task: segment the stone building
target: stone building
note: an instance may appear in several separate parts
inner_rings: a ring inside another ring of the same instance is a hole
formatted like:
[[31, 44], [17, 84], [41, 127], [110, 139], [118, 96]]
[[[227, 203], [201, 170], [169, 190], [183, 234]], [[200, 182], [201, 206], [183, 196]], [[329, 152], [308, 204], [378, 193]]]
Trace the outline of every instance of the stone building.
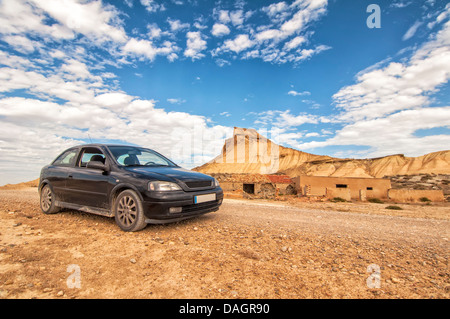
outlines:
[[340, 197], [347, 200], [355, 199], [358, 200], [366, 200], [366, 198], [374, 198], [387, 199], [388, 190], [392, 187], [390, 179], [374, 178], [341, 177], [306, 176], [305, 175], [292, 178], [298, 193], [304, 196], [324, 196], [328, 198]]
[[248, 174], [223, 174], [210, 174], [218, 180], [222, 188], [226, 192], [242, 192], [243, 194], [254, 195], [261, 197], [269, 197], [277, 195], [291, 195], [296, 194], [295, 186], [292, 180], [289, 176], [285, 175]]

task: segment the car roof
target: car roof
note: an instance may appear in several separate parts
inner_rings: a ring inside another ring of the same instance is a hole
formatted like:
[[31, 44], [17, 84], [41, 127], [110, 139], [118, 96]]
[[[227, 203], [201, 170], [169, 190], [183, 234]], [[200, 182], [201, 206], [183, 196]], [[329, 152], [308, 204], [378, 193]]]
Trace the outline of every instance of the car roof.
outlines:
[[73, 147], [95, 147], [104, 146], [109, 147], [113, 146], [124, 147], [135, 147], [142, 148], [144, 147], [134, 145], [118, 144], [113, 144], [95, 143], [90, 143], [86, 144], [81, 144]]

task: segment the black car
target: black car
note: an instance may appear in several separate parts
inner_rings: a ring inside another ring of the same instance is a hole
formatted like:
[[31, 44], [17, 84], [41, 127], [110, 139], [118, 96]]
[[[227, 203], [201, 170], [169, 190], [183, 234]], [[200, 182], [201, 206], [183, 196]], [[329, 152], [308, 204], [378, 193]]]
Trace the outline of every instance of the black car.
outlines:
[[149, 223], [165, 223], [178, 221], [218, 210], [223, 200], [223, 192], [216, 179], [207, 175], [182, 168], [160, 154], [150, 149], [140, 147], [120, 145], [89, 144], [70, 148], [58, 156], [51, 164], [44, 167], [41, 171], [39, 189], [41, 210], [47, 214], [57, 213], [61, 208], [73, 209], [115, 218], [116, 223], [123, 231], [137, 231], [142, 229]]

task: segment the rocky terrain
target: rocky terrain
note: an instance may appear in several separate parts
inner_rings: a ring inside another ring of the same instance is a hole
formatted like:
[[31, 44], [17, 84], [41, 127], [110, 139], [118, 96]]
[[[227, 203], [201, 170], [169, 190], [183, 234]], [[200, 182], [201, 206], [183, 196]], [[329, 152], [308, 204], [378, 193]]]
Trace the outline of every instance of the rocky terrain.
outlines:
[[392, 188], [397, 189], [408, 189], [431, 190], [443, 190], [444, 195], [448, 199], [450, 199], [450, 174], [422, 174], [418, 175], [402, 175], [388, 176], [391, 180], [391, 184]]
[[229, 299], [244, 298], [292, 299], [311, 298], [450, 298], [450, 277], [448, 259], [450, 232], [449, 203], [400, 205], [402, 210], [386, 210], [386, 204], [361, 203], [302, 202], [297, 199], [281, 201], [226, 199], [219, 211], [195, 219], [167, 225], [151, 225], [137, 233], [121, 232], [112, 219], [69, 210], [53, 215], [45, 215], [40, 212], [36, 187], [0, 188], [0, 298], [8, 299], [21, 298], [207, 298]]
[[236, 173], [259, 174], [270, 174], [279, 173], [286, 174], [292, 177], [302, 175], [346, 177], [373, 177], [380, 178], [385, 176], [431, 174], [439, 175], [444, 174], [450, 174], [450, 151], [446, 150], [432, 153], [417, 157], [407, 157], [401, 154], [369, 159], [342, 159], [312, 154], [278, 145], [252, 129], [235, 128], [233, 137], [226, 140], [221, 153], [213, 160], [194, 169], [208, 174], [215, 173]]

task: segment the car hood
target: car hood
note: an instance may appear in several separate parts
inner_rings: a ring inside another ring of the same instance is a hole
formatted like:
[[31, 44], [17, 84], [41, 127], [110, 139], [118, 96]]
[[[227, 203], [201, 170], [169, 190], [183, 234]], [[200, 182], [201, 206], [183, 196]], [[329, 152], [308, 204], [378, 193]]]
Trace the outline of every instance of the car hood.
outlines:
[[170, 181], [179, 181], [183, 182], [190, 181], [210, 180], [213, 178], [211, 176], [179, 167], [166, 167], [160, 166], [148, 167], [138, 166], [136, 167], [125, 167], [128, 171], [140, 174], [147, 176], [152, 179]]

